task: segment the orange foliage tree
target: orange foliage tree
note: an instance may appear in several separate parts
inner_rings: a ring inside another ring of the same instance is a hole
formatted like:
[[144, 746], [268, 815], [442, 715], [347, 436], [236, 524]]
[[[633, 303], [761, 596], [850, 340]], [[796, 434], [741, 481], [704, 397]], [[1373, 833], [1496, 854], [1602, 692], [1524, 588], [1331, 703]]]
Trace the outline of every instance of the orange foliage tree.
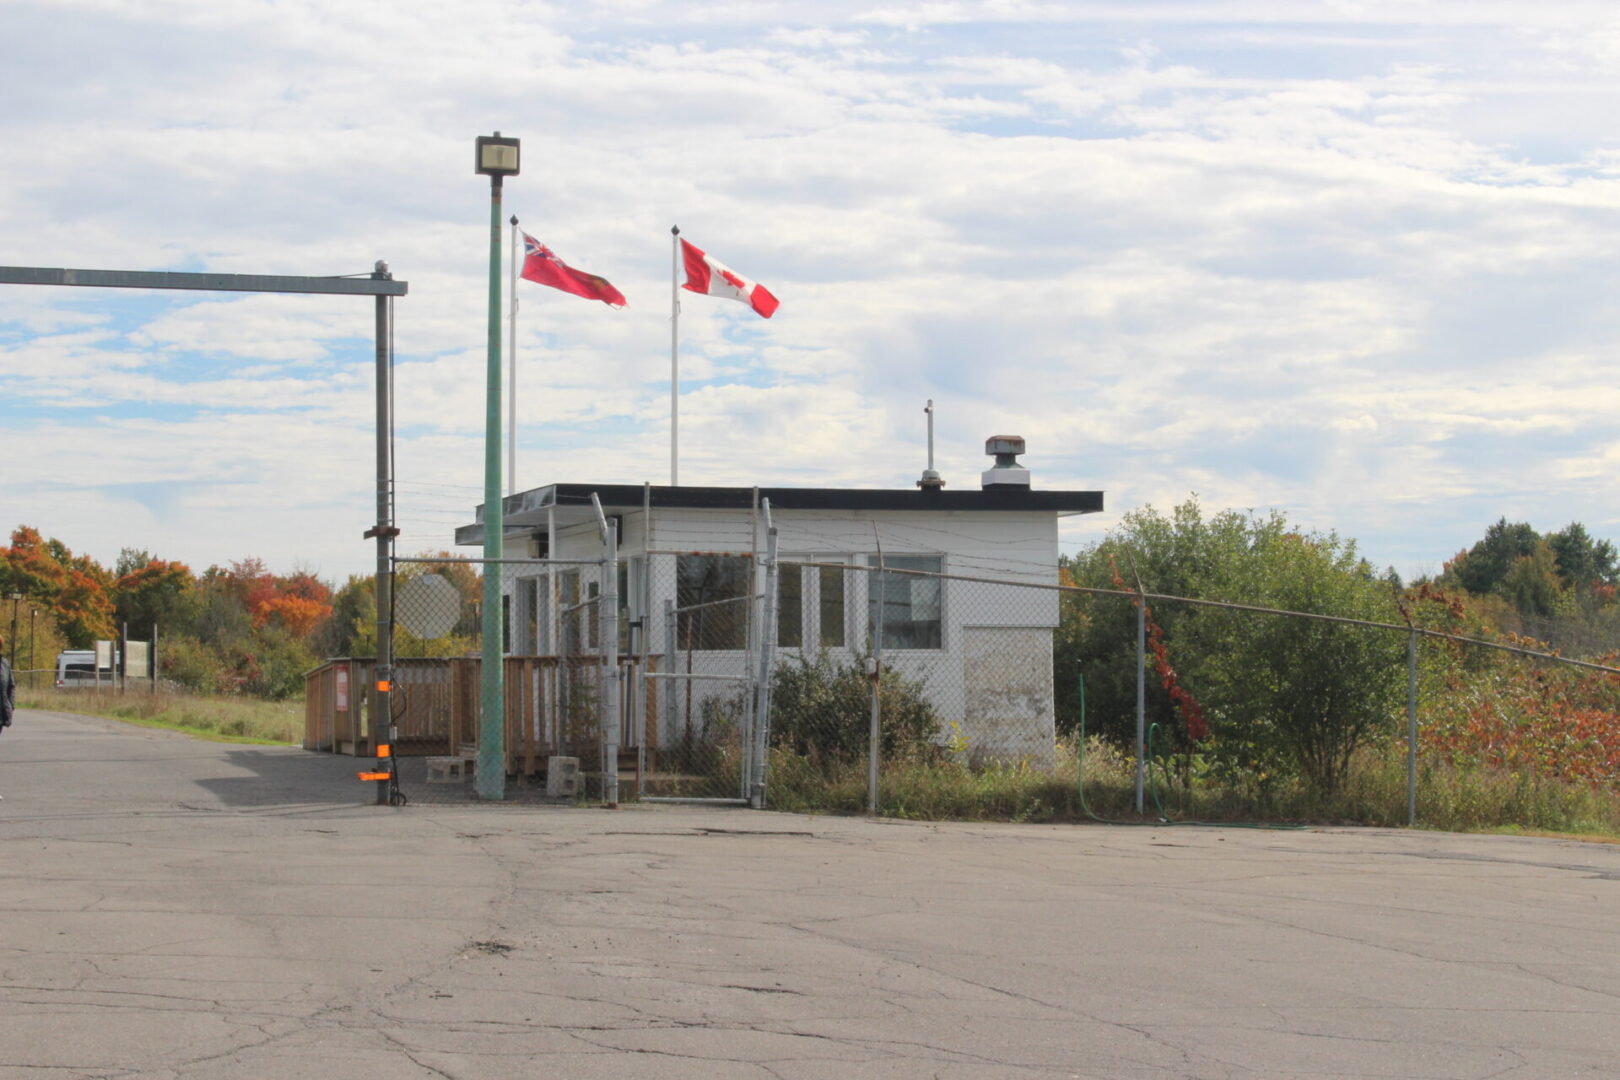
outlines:
[[107, 588], [111, 576], [94, 559], [75, 555], [57, 539], [44, 540], [36, 529], [20, 525], [12, 534], [10, 545], [3, 550], [7, 592], [15, 591], [38, 603], [51, 613], [68, 644], [80, 648], [90, 647], [96, 639], [108, 639], [114, 636], [113, 604]]

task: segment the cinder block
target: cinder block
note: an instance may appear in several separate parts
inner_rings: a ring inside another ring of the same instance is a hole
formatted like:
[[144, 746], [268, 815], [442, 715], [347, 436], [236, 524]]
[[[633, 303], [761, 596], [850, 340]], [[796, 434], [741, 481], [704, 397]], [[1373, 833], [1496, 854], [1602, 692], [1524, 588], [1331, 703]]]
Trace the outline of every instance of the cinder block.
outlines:
[[575, 757], [566, 757], [552, 756], [547, 759], [546, 793], [548, 797], [576, 797], [579, 792], [579, 759]]
[[426, 759], [427, 765], [427, 783], [463, 783], [468, 777], [467, 759], [461, 756], [431, 756]]

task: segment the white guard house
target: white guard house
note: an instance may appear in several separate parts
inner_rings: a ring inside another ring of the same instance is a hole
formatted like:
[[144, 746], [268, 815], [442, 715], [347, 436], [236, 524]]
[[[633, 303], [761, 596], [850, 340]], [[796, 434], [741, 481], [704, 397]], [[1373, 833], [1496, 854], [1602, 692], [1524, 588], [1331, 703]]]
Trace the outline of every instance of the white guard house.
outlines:
[[[972, 759], [1051, 763], [1054, 746], [1052, 634], [1059, 621], [1059, 593], [943, 578], [871, 574], [880, 552], [888, 568], [1051, 586], [1058, 582], [1058, 518], [1103, 510], [1103, 492], [1036, 490], [1018, 459], [1024, 439], [997, 435], [985, 447], [996, 459], [977, 490], [946, 490], [931, 470], [913, 489], [757, 488], [558, 483], [517, 493], [503, 500], [506, 555], [559, 562], [506, 570], [506, 650], [512, 655], [549, 655], [575, 648], [559, 631], [558, 611], [586, 598], [564, 560], [600, 560], [606, 554], [591, 496], [595, 495], [618, 536], [620, 653], [658, 668], [726, 674], [747, 671], [759, 642], [764, 582], [765, 503], [778, 534], [777, 665], [811, 649], [845, 660], [869, 652], [880, 631], [883, 663], [921, 682], [952, 737], [962, 736]], [[646, 710], [646, 724], [625, 722], [626, 744], [655, 748], [676, 737], [674, 712], [661, 706]], [[729, 600], [754, 614], [700, 621], [684, 612], [722, 608]], [[456, 530], [457, 545], [482, 544], [482, 505], [473, 523]], [[722, 683], [700, 683], [697, 694], [714, 696]], [[684, 690], [689, 726], [693, 692]]]

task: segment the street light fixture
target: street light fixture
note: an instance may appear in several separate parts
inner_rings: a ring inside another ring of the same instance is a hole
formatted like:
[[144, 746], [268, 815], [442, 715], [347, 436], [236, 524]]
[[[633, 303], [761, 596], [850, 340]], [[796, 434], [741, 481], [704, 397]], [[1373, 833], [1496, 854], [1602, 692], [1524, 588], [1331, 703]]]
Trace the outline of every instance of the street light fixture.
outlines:
[[505, 177], [520, 172], [520, 139], [503, 137], [498, 131], [491, 136], [478, 136], [475, 141], [475, 173], [490, 176], [491, 197], [487, 347], [485, 482], [483, 536], [483, 593], [479, 753], [476, 768], [476, 790], [481, 799], [504, 799], [505, 775], [505, 751], [502, 574], [500, 561], [503, 553], [504, 525], [501, 470], [501, 305], [500, 282], [502, 185]]
[[515, 138], [504, 138], [498, 131], [492, 136], [480, 136], [475, 139], [476, 158], [475, 171], [479, 174], [492, 176], [494, 186], [499, 187], [501, 178], [507, 175], [517, 175], [520, 171], [520, 140]]

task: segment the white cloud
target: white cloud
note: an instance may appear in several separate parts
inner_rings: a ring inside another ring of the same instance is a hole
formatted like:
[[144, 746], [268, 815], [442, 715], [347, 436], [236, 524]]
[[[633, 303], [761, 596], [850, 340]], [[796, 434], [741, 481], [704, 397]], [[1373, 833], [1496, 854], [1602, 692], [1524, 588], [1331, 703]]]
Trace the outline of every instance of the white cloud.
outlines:
[[[497, 128], [524, 138], [524, 173], [508, 185], [506, 208], [573, 265], [610, 278], [631, 300], [621, 312], [524, 283], [520, 324], [520, 478], [634, 482], [667, 476], [670, 225], [784, 299], [769, 323], [728, 302], [686, 296], [682, 316], [683, 479], [703, 483], [910, 484], [922, 468], [922, 400], [939, 403], [940, 467], [955, 486], [975, 483], [985, 435], [1026, 434], [1037, 483], [1107, 489], [1111, 512], [1200, 492], [1209, 506], [1276, 506], [1354, 536], [1380, 561], [1436, 563], [1502, 513], [1614, 523], [1620, 504], [1600, 481], [1613, 467], [1614, 249], [1620, 188], [1607, 106], [1619, 91], [1613, 14], [1596, 3], [978, 3], [688, 6], [641, 0], [577, 7], [488, 1], [429, 11], [363, 4], [86, 1], [7, 5], [0, 138], [26, 167], [0, 177], [0, 220], [12, 264], [302, 274], [362, 273], [385, 257], [411, 290], [397, 305], [400, 502], [411, 543], [440, 546], [482, 497], [488, 186], [471, 172], [471, 135]], [[94, 482], [24, 484], [7, 506], [21, 520], [109, 559], [126, 543], [206, 564], [250, 554], [363, 572], [371, 494], [371, 301], [307, 297], [199, 297], [141, 304], [109, 293], [0, 288], [0, 433], [20, 451], [13, 475], [89, 474]], [[1106, 522], [1067, 522], [1071, 540]], [[44, 77], [72, 61], [72, 81]]]

